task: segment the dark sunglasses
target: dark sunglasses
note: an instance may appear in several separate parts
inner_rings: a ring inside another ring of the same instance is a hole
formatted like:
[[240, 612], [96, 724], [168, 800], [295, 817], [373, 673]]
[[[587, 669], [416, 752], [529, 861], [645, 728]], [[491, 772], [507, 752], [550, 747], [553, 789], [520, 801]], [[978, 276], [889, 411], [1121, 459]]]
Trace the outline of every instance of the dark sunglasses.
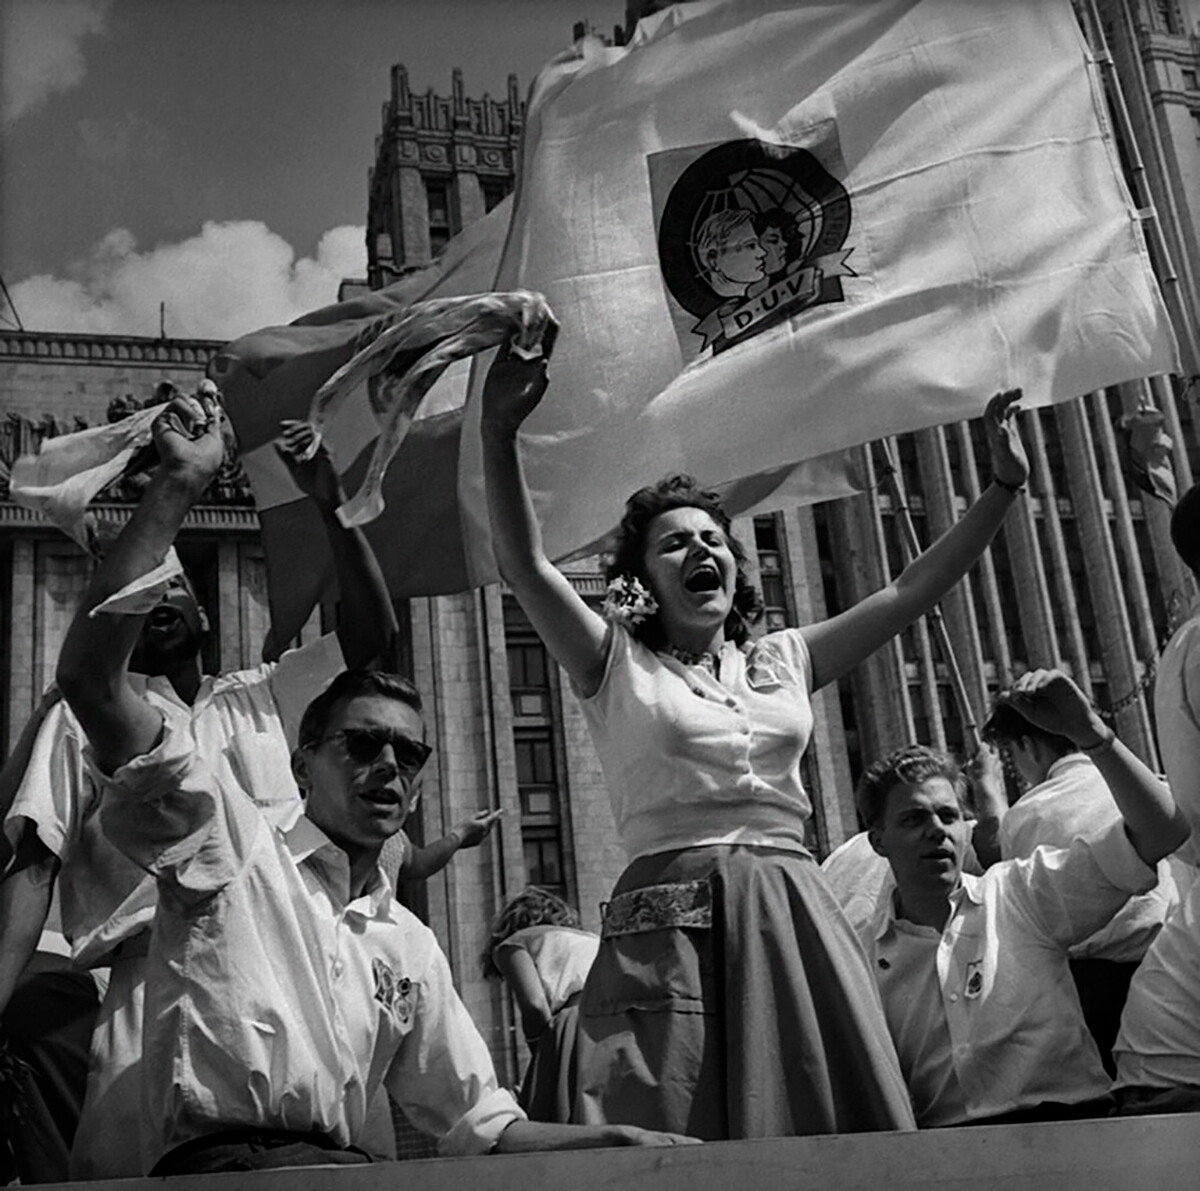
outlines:
[[423, 767], [432, 752], [431, 746], [401, 733], [394, 733], [383, 729], [363, 728], [350, 728], [334, 731], [318, 742], [316, 747], [335, 739], [341, 740], [348, 757], [357, 764], [368, 764], [375, 761], [386, 744], [392, 746], [398, 768], [404, 773], [414, 775]]

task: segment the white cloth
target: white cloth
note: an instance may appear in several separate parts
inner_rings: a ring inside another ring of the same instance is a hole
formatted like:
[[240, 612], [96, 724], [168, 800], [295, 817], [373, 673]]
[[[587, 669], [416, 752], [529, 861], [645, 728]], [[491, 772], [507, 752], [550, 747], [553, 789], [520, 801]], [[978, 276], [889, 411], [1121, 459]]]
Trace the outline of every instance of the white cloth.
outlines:
[[539, 925], [516, 931], [497, 946], [497, 953], [509, 950], [526, 952], [532, 960], [552, 1015], [562, 1008], [572, 996], [581, 991], [598, 952], [600, 936], [584, 930], [556, 925]]
[[[89, 967], [113, 962], [113, 974], [92, 1044], [87, 1093], [72, 1152], [71, 1169], [73, 1178], [130, 1177], [141, 1173], [136, 1136], [140, 1113], [138, 1082], [142, 1034], [141, 961], [156, 902], [155, 883], [110, 843], [100, 826], [98, 784], [85, 759], [86, 737], [65, 701], [52, 707], [37, 737], [31, 759], [5, 821], [5, 830], [13, 840], [28, 820], [42, 841], [63, 863], [58, 880], [64, 934], [71, 940], [74, 963]], [[254, 777], [256, 794], [282, 822], [299, 814], [299, 795], [290, 771], [290, 753], [303, 708], [344, 666], [336, 635], [330, 635], [301, 649], [285, 653], [278, 663], [203, 679], [193, 707], [187, 708], [165, 678], [130, 677], [171, 724], [191, 724], [199, 749], [222, 765]]]
[[878, 854], [870, 844], [868, 832], [857, 833], [837, 848], [822, 862], [821, 867], [831, 888], [856, 931], [861, 931], [866, 924], [874, 920], [881, 897], [890, 896], [895, 884], [891, 869], [886, 859]]
[[13, 463], [9, 491], [15, 502], [41, 512], [85, 549], [91, 548], [86, 520], [87, 504], [102, 488], [120, 475], [137, 450], [151, 442], [153, 422], [162, 409], [158, 406], [140, 410], [118, 421], [46, 439], [41, 444], [37, 454], [21, 456]]
[[171, 1148], [209, 1132], [242, 1126], [324, 1133], [344, 1147], [358, 1142], [372, 1097], [382, 1083], [416, 1126], [439, 1137], [443, 1153], [485, 1153], [521, 1112], [508, 1092], [498, 1088], [489, 1053], [453, 988], [451, 973], [431, 931], [397, 903], [380, 867], [363, 895], [351, 900], [349, 857], [304, 815], [289, 830], [275, 828], [239, 787], [225, 787], [186, 733], [169, 727], [158, 747], [121, 768], [106, 785], [102, 816], [110, 837], [158, 879], [160, 895], [148, 963], [143, 1100], [143, 1156], [147, 1168]]
[[[908, 1019], [908, 1029], [893, 1038], [921, 1126], [944, 1125], [993, 1116], [1046, 1102], [1077, 1103], [1106, 1094], [1111, 1085], [1084, 1021], [1068, 963], [1067, 948], [1092, 934], [1134, 893], [1146, 892], [1156, 880], [1155, 870], [1142, 863], [1120, 823], [1089, 839], [1076, 840], [1069, 849], [1038, 848], [1030, 859], [996, 863], [979, 878], [966, 873], [951, 900], [951, 914], [935, 950], [940, 1000], [924, 1004], [930, 1015], [942, 1014], [949, 1030], [950, 1054], [961, 1095], [945, 1105], [937, 1103], [937, 1088], [914, 1084], [914, 1077], [938, 1071], [921, 1052], [931, 1030], [920, 1014]], [[891, 1024], [902, 1016], [895, 1007], [918, 1004], [922, 984], [892, 962], [897, 943], [894, 898], [883, 899], [874, 924], [860, 933]]]
[[1175, 632], [1160, 659], [1155, 680], [1154, 699], [1157, 738], [1162, 761], [1176, 804], [1183, 810], [1191, 827], [1191, 837], [1174, 854], [1180, 859], [1200, 868], [1200, 601], [1199, 597], [1190, 610], [1191, 615]]
[[[1075, 838], [1092, 837], [1122, 818], [1107, 783], [1094, 763], [1080, 751], [1061, 756], [1049, 768], [1043, 781], [1025, 793], [1007, 812], [1000, 823], [999, 844], [1003, 860], [1028, 858], [1039, 845], [1068, 848]], [[1131, 898], [1110, 923], [1071, 950], [1071, 959], [1092, 958], [1132, 964], [1141, 960], [1177, 899], [1169, 863], [1164, 860], [1158, 866], [1159, 882], [1149, 893]]]
[[1163, 927], [1133, 977], [1113, 1051], [1117, 1066], [1117, 1084], [1123, 1086], [1173, 1087], [1182, 1085], [1200, 1088], [1200, 881], [1195, 881]]
[[[1169, 1087], [1184, 1085], [1200, 1087], [1200, 880], [1195, 879], [1195, 866], [1200, 860], [1200, 607], [1194, 602], [1189, 619], [1175, 632], [1159, 663], [1155, 686], [1155, 712], [1160, 752], [1175, 801], [1185, 813], [1192, 828], [1191, 838], [1175, 853], [1177, 879], [1181, 887], [1181, 904], [1168, 918], [1132, 980], [1114, 1050], [1120, 1086]], [[1188, 890], [1182, 888], [1184, 877], [1192, 877]]]
[[[384, 510], [382, 487], [387, 467], [399, 449], [423, 397], [450, 364], [499, 345], [514, 335], [513, 352], [526, 360], [540, 356], [542, 336], [554, 317], [540, 294], [519, 292], [503, 294], [492, 293], [425, 300], [378, 321], [376, 335], [314, 393], [308, 417], [320, 438], [340, 405], [370, 377], [378, 382], [371, 391], [372, 405], [381, 427], [361, 488], [337, 512], [344, 526], [363, 524], [377, 518]], [[396, 372], [390, 366], [404, 356], [418, 355]]]
[[800, 761], [812, 730], [810, 655], [799, 630], [785, 630], [765, 636], [746, 654], [727, 641], [720, 654], [720, 682], [706, 670], [650, 651], [620, 626], [613, 625], [605, 671], [598, 691], [580, 702], [609, 788], [617, 830], [630, 859], [666, 850], [712, 844], [743, 844], [805, 851], [804, 826], [812, 807], [801, 780]]

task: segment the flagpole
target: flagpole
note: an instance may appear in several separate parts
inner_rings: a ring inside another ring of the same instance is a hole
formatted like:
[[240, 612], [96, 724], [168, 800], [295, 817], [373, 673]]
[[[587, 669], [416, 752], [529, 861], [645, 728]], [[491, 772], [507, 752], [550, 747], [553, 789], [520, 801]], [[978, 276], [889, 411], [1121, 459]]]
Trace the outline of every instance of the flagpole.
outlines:
[[[951, 684], [962, 722], [965, 743], [969, 746], [971, 754], [978, 752], [982, 744], [977, 722], [958, 660], [940, 606], [936, 603], [925, 615], [933, 628], [944, 662], [950, 674]], [[895, 514], [899, 523], [910, 558], [916, 558], [922, 551], [908, 504], [907, 493], [889, 443], [885, 438], [875, 442], [883, 460], [879, 470], [882, 479], [890, 485]]]

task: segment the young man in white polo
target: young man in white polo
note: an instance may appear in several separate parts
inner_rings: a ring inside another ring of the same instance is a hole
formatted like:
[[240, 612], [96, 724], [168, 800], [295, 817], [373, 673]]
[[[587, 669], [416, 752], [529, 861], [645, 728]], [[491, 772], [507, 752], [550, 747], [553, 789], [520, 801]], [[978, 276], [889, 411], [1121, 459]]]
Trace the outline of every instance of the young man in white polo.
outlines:
[[902, 749], [868, 769], [858, 789], [858, 806], [874, 847], [890, 864], [897, 886], [892, 897], [881, 899], [874, 920], [860, 928], [920, 1127], [1073, 1118], [1107, 1113], [1110, 1082], [1085, 1024], [1069, 967], [1069, 949], [1108, 922], [1133, 894], [1144, 893], [1157, 882], [1156, 863], [1186, 839], [1188, 829], [1165, 784], [1123, 746], [1065, 674], [1040, 670], [1023, 676], [1006, 697], [1029, 721], [1067, 738], [1091, 757], [1108, 783], [1122, 817], [1092, 836], [1075, 839], [1069, 848], [1038, 847], [1028, 859], [996, 863], [979, 878], [961, 871], [971, 827], [963, 812], [961, 775], [952, 759], [919, 745]]

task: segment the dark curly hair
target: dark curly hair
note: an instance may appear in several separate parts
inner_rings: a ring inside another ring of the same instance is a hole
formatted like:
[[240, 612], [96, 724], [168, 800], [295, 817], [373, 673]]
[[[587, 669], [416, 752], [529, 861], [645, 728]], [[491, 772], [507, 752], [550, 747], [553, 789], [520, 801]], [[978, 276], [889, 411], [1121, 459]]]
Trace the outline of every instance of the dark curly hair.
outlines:
[[881, 760], [875, 762], [863, 773], [855, 793], [856, 808], [862, 821], [867, 830], [880, 826], [884, 818], [888, 795], [898, 786], [919, 784], [933, 778], [945, 778], [954, 789], [961, 805], [965, 798], [966, 782], [958, 763], [948, 755], [923, 745], [908, 745], [892, 752]]
[[[731, 520], [714, 492], [703, 489], [689, 475], [675, 474], [652, 486], [639, 489], [627, 501], [624, 515], [618, 529], [614, 554], [606, 573], [608, 581], [625, 574], [635, 576], [649, 589], [645, 560], [649, 526], [659, 514], [678, 508], [698, 508], [709, 514], [723, 530], [736, 563], [736, 579], [732, 608], [725, 622], [725, 636], [740, 646], [749, 638], [750, 626], [760, 619], [764, 608], [757, 588], [749, 582], [746, 572], [747, 553], [731, 531]], [[630, 632], [649, 648], [658, 650], [668, 643], [659, 615], [647, 617]]]
[[1003, 702], [997, 702], [981, 729], [981, 737], [987, 743], [996, 747], [1002, 747], [1023, 740], [1039, 740], [1045, 743], [1060, 757], [1075, 751], [1077, 746], [1067, 737], [1046, 730], [1034, 724], [1013, 707]]
[[536, 886], [528, 886], [508, 901], [490, 924], [488, 943], [481, 957], [484, 977], [502, 975], [493, 960], [496, 948], [514, 933], [532, 926], [551, 925], [580, 928], [580, 920], [577, 914], [565, 901], [548, 891]]

